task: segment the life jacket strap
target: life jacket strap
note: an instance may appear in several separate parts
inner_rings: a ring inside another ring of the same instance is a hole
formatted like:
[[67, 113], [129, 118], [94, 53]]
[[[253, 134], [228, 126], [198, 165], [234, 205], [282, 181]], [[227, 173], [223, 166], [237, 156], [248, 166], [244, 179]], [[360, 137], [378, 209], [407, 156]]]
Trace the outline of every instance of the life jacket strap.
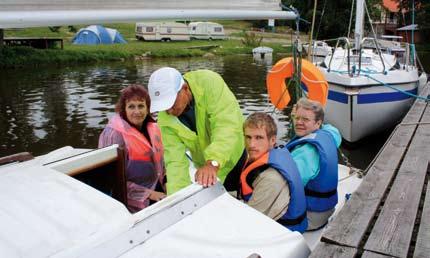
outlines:
[[303, 221], [306, 217], [306, 210], [303, 214], [298, 217], [294, 219], [285, 219], [281, 218], [277, 220], [277, 222], [285, 226], [290, 226], [297, 225], [303, 222]]
[[271, 166], [267, 165], [269, 164], [265, 164], [256, 168], [250, 172], [249, 173], [246, 178], [247, 184], [252, 187], [252, 185], [256, 178], [264, 171]]
[[337, 193], [337, 189], [331, 190], [333, 191], [323, 192], [319, 192], [315, 191], [305, 188], [305, 195], [307, 196], [319, 198], [329, 198], [336, 194]]

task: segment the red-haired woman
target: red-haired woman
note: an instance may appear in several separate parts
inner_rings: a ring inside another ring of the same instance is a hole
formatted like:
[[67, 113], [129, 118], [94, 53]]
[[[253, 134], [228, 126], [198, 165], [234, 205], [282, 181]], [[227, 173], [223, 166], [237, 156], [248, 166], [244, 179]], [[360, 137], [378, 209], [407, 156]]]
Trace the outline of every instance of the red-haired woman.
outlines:
[[120, 98], [115, 107], [116, 114], [110, 119], [108, 124], [99, 137], [99, 148], [114, 144], [118, 144], [124, 148], [126, 152], [127, 204], [130, 211], [135, 212], [148, 206], [150, 201], [155, 202], [165, 198], [165, 183], [164, 185], [165, 172], [163, 156], [163, 149], [160, 131], [156, 123], [149, 113], [150, 99], [147, 90], [143, 87], [139, 85], [131, 85], [122, 90]]

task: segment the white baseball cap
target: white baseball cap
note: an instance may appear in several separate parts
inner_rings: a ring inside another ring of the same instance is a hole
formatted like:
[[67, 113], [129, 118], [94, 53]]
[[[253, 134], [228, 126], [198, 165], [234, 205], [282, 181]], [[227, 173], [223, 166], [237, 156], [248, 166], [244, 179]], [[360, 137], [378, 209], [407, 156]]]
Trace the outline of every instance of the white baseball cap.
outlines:
[[164, 111], [170, 109], [173, 105], [176, 99], [178, 93], [181, 89], [184, 83], [184, 79], [179, 71], [173, 68], [169, 67], [164, 67], [159, 69], [152, 73], [149, 79], [148, 86], [149, 95], [151, 100], [150, 112], [153, 113], [153, 112]]

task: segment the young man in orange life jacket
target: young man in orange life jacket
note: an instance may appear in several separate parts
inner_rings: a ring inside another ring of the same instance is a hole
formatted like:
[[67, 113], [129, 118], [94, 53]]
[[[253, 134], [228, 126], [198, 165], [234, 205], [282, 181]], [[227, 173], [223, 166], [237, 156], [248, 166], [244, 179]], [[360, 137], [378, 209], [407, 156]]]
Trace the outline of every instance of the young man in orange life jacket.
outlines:
[[271, 116], [264, 113], [258, 112], [250, 115], [246, 120], [243, 127], [245, 139], [245, 146], [248, 153], [248, 159], [240, 177], [240, 196], [247, 204], [278, 222], [293, 231], [303, 232], [307, 229], [306, 207], [306, 203], [303, 184], [298, 170], [288, 150], [283, 148], [274, 148], [276, 140], [277, 130], [276, 124]]

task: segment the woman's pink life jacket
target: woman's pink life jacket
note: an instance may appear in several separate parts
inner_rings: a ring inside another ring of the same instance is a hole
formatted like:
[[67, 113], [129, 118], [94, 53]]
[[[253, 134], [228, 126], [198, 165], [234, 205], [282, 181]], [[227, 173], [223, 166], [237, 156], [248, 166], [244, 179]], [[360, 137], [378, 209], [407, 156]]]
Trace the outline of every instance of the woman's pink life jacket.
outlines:
[[149, 205], [149, 199], [150, 192], [148, 189], [154, 190], [158, 181], [164, 187], [163, 181], [165, 174], [163, 155], [164, 152], [161, 137], [161, 133], [158, 125], [154, 122], [147, 122], [146, 124], [148, 133], [151, 141], [149, 142], [144, 135], [128, 123], [117, 114], [110, 119], [108, 126], [120, 133], [123, 137], [128, 155], [128, 161], [126, 165], [127, 185], [127, 199], [128, 205], [131, 210], [141, 210]]

